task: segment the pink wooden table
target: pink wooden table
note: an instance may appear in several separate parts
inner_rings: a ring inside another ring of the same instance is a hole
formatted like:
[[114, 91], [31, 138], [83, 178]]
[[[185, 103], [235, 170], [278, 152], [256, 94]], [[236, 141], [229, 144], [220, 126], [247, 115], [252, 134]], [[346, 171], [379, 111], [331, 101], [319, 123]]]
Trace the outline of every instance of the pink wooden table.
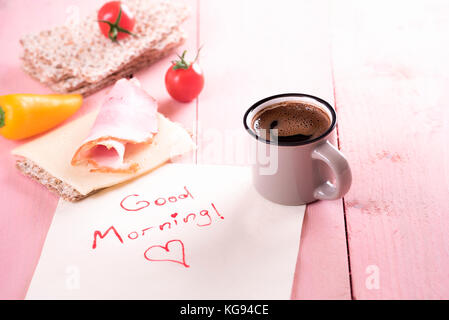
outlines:
[[[292, 293], [294, 299], [449, 299], [449, 110], [448, 101], [449, 47], [447, 43], [449, 4], [444, 0], [414, 2], [408, 1], [336, 1], [250, 1], [186, 0], [192, 8], [192, 16], [185, 25], [189, 38], [185, 46], [192, 55], [200, 45], [204, 45], [200, 62], [206, 74], [206, 85], [199, 99], [189, 104], [179, 104], [170, 99], [164, 88], [163, 77], [172, 55], [136, 75], [160, 102], [160, 111], [172, 119], [181, 122], [195, 133], [199, 148], [190, 161], [196, 163], [239, 164], [239, 160], [229, 156], [225, 144], [213, 138], [241, 129], [241, 118], [247, 107], [260, 98], [282, 92], [304, 92], [322, 97], [335, 105], [339, 120], [335, 142], [348, 157], [353, 171], [353, 187], [343, 200], [313, 203], [307, 207]], [[22, 176], [15, 169], [10, 150], [18, 144], [0, 138], [0, 299], [23, 299], [35, 267], [58, 200], [42, 187]], [[72, 14], [84, 15], [101, 6], [103, 1], [47, 1], [0, 0], [0, 94], [23, 92], [45, 93], [49, 91], [21, 71], [19, 57], [21, 50], [18, 40], [21, 35], [64, 22]], [[98, 103], [104, 95], [102, 91], [86, 99], [81, 113], [85, 113]]]

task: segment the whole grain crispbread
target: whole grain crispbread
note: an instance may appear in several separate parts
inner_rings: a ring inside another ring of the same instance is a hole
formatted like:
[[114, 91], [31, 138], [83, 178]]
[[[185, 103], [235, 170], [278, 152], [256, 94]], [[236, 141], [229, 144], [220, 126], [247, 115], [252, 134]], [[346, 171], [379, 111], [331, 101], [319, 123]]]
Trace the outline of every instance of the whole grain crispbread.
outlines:
[[112, 41], [101, 34], [96, 19], [96, 13], [81, 19], [78, 24], [61, 26], [35, 34], [24, 36], [20, 41], [23, 47], [22, 66], [24, 71], [53, 90], [60, 93], [81, 92], [86, 96], [115, 81], [119, 75], [133, 73], [166, 55], [174, 48], [183, 43], [184, 35], [180, 27], [182, 23], [188, 16], [188, 8], [183, 4], [172, 1], [125, 0], [124, 2], [135, 15], [136, 23], [132, 31], [135, 35], [116, 42]]
[[98, 190], [86, 195], [81, 193], [70, 185], [53, 176], [32, 161], [28, 159], [18, 159], [16, 162], [17, 169], [25, 175], [41, 184], [49, 190], [57, 194], [65, 200], [68, 201], [72, 201], [72, 202], [81, 200], [87, 197]]
[[137, 72], [139, 70], [150, 65], [171, 52], [175, 48], [185, 42], [185, 34], [179, 30], [174, 30], [170, 35], [160, 42], [154, 47], [124, 66], [118, 71], [111, 74], [107, 77], [93, 83], [91, 83], [83, 79], [76, 77], [69, 78], [49, 85], [51, 89], [57, 92], [67, 92], [80, 93], [86, 96], [98, 90], [90, 90], [94, 88], [100, 89], [104, 87], [104, 83], [110, 84], [121, 78]]

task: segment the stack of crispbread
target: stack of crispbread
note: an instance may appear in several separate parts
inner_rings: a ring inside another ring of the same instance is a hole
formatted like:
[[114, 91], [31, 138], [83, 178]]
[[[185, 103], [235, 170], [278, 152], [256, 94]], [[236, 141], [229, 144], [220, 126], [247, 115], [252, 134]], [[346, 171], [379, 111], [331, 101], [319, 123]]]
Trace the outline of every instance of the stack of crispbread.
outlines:
[[102, 34], [98, 25], [96, 13], [82, 19], [76, 24], [69, 24], [23, 37], [20, 41], [24, 49], [23, 58], [23, 69], [29, 74], [55, 91], [61, 93], [79, 93], [87, 96], [113, 83], [120, 78], [128, 76], [159, 59], [184, 42], [185, 36], [179, 25], [188, 17], [188, 8], [183, 4], [177, 2], [156, 0], [123, 0], [135, 17], [136, 23], [132, 31], [136, 36], [130, 36], [117, 42], [113, 42]]

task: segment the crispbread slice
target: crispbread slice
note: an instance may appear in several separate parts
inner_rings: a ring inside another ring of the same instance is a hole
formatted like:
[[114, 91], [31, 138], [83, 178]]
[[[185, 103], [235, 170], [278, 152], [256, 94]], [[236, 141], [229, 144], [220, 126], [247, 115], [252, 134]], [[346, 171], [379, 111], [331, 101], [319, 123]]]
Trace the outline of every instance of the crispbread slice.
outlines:
[[[16, 168], [20, 171], [25, 175], [46, 187], [49, 190], [57, 194], [65, 200], [73, 202], [78, 201], [85, 198], [91, 194], [81, 194], [78, 190], [77, 190], [69, 184], [55, 177], [50, 174], [45, 170], [35, 163], [28, 159], [24, 158], [16, 160]], [[95, 191], [92, 191], [92, 195]]]
[[133, 32], [137, 35], [128, 37], [115, 43], [101, 34], [96, 21], [96, 13], [81, 20], [79, 24], [72, 26], [62, 26], [33, 35], [24, 36], [20, 41], [24, 49], [23, 56], [23, 70], [57, 92], [70, 92], [75, 90], [90, 91], [81, 88], [97, 88], [102, 87], [109, 77], [116, 79], [114, 75], [118, 73], [123, 74], [122, 69], [128, 69], [132, 66], [141, 67], [146, 66], [150, 63], [142, 63], [143, 59], [147, 60], [150, 54], [161, 57], [167, 52], [154, 53], [155, 48], [162, 47], [172, 47], [171, 43], [180, 45], [181, 41], [167, 42], [174, 34], [179, 33], [179, 26], [188, 17], [188, 8], [183, 4], [167, 1], [126, 0], [125, 2], [136, 16], [136, 24]]
[[67, 26], [58, 26], [53, 29], [42, 31], [37, 34], [25, 35], [20, 41], [23, 48], [22, 60], [24, 61], [24, 70], [28, 73], [32, 73], [36, 78], [39, 77], [41, 82], [45, 84], [61, 80], [70, 76], [74, 76], [77, 70], [77, 63], [74, 59], [75, 48], [74, 35], [72, 29]]
[[90, 28], [89, 37], [84, 38], [81, 47], [89, 47], [91, 50], [84, 51], [80, 56], [79, 74], [88, 82], [93, 83], [102, 79], [108, 75], [119, 70], [124, 66], [144, 53], [148, 50], [157, 46], [159, 42], [171, 34], [187, 18], [188, 14], [187, 7], [183, 4], [167, 1], [143, 1], [129, 2], [129, 6], [132, 11], [136, 13], [136, 25], [134, 31], [137, 37], [129, 37], [115, 43], [111, 41], [103, 36], [98, 36], [99, 28], [95, 23], [89, 25]]
[[80, 93], [86, 96], [93, 93], [123, 77], [128, 76], [147, 66], [148, 66], [170, 53], [173, 49], [182, 44], [185, 40], [185, 35], [183, 31], [176, 29], [166, 38], [144, 54], [140, 56], [121, 68], [119, 71], [111, 74], [107, 77], [95, 83], [90, 83], [80, 78], [75, 77], [60, 81], [56, 83], [50, 84], [50, 88], [56, 92], [69, 93]]
[[68, 201], [75, 201], [83, 199], [97, 191], [135, 178], [151, 171], [169, 161], [172, 157], [184, 154], [193, 150], [195, 146], [189, 133], [178, 124], [172, 122], [158, 113], [158, 131], [151, 144], [130, 145], [126, 155], [140, 166], [136, 173], [112, 173], [90, 172], [89, 167], [83, 166], [71, 166], [71, 160], [75, 152], [89, 132], [97, 115], [98, 111], [86, 115], [16, 148], [11, 152], [18, 157], [16, 164], [17, 168], [24, 174], [42, 184]]
[[128, 69], [124, 69], [117, 73], [110, 76], [102, 81], [84, 86], [71, 92], [75, 93], [79, 93], [86, 97], [114, 83], [118, 80], [124, 77], [127, 77], [133, 74], [139, 70], [153, 63], [154, 61], [159, 59], [164, 56], [170, 52], [169, 50], [158, 53], [158, 56], [154, 56], [154, 60], [143, 61], [142, 64], [134, 65]]

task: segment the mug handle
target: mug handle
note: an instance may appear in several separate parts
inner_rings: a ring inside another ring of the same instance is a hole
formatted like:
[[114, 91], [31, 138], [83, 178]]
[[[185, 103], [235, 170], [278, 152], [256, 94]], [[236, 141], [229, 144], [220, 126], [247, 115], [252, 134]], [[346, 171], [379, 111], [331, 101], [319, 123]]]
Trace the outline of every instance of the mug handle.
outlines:
[[342, 153], [328, 141], [316, 147], [312, 154], [312, 159], [320, 160], [326, 163], [332, 170], [336, 178], [335, 184], [332, 184], [329, 180], [323, 183], [314, 190], [314, 197], [319, 200], [334, 200], [343, 197], [348, 191], [351, 185], [352, 179], [352, 174], [348, 162]]

